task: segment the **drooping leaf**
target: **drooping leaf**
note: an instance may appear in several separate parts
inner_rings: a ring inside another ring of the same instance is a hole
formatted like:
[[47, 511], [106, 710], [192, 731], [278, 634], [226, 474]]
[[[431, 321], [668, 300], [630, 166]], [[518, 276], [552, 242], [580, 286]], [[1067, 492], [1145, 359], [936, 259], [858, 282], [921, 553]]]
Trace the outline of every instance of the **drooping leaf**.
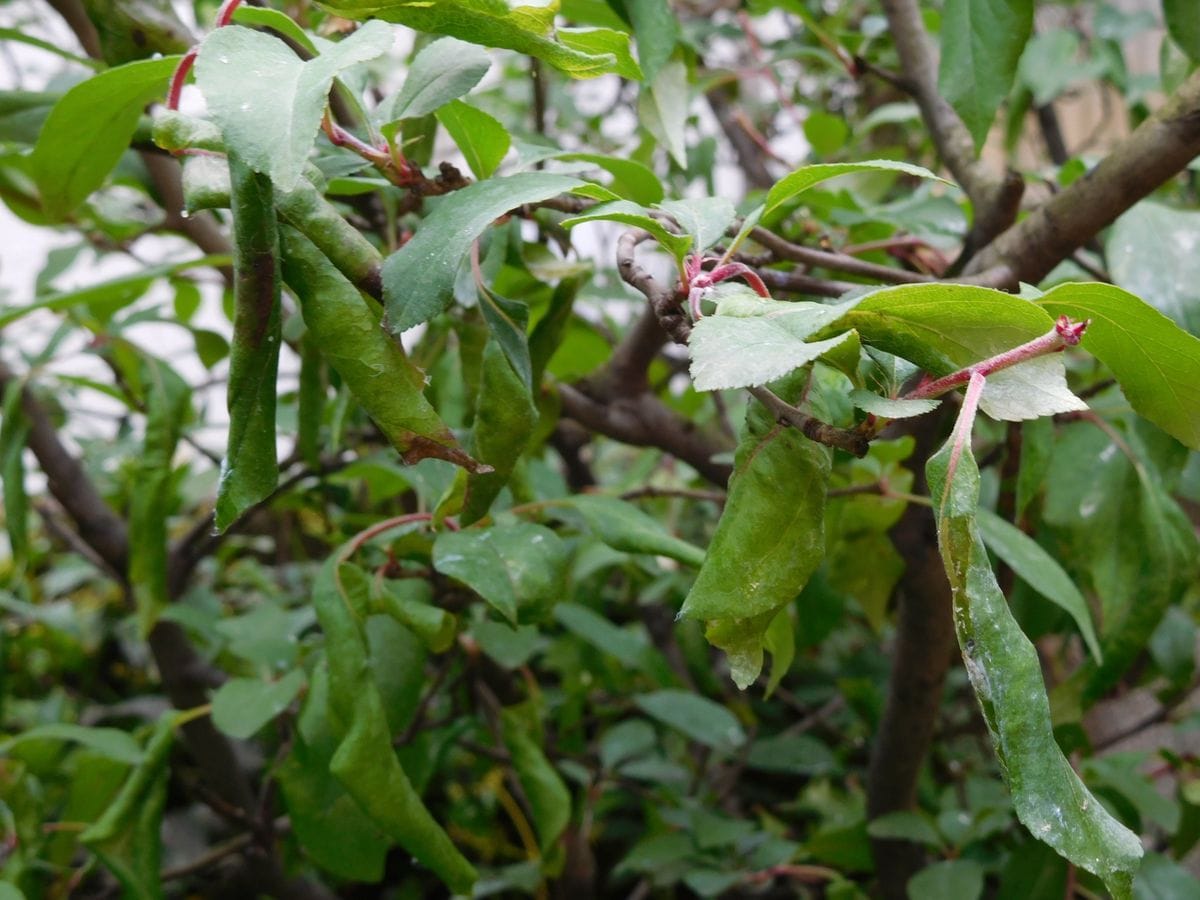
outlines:
[[13, 562], [19, 566], [24, 565], [29, 547], [28, 520], [28, 499], [25, 482], [24, 454], [30, 426], [23, 412], [22, 401], [25, 385], [23, 380], [14, 378], [5, 387], [3, 394], [3, 418], [0, 422], [0, 475], [3, 485], [3, 505], [5, 521]]
[[466, 95], [486, 74], [491, 64], [491, 56], [479, 46], [449, 37], [444, 37], [429, 44], [418, 53], [409, 68], [403, 85], [388, 113], [391, 119], [418, 118], [433, 112], [445, 104]]
[[322, 354], [390, 442], [407, 462], [414, 463], [426, 457], [440, 458], [468, 468], [477, 468], [477, 463], [467, 455], [424, 395], [424, 376], [405, 355], [403, 349], [383, 331], [378, 314], [336, 268], [306, 238], [290, 228], [284, 228], [284, 276], [300, 302], [305, 324]]
[[43, 210], [51, 221], [61, 221], [101, 185], [127, 149], [145, 105], [166, 93], [168, 80], [179, 61], [178, 55], [129, 63], [97, 74], [68, 90], [52, 109], [40, 133], [31, 158], [30, 171], [40, 193]]
[[667, 0], [632, 0], [623, 5], [633, 26], [637, 45], [639, 62], [647, 80], [653, 81], [660, 70], [673, 53], [679, 34], [679, 24]]
[[476, 177], [482, 180], [490, 177], [503, 159], [511, 143], [511, 137], [503, 125], [492, 116], [459, 100], [453, 100], [437, 109], [436, 117], [453, 139]]
[[638, 107], [639, 119], [663, 148], [667, 150], [672, 160], [682, 169], [687, 168], [687, 152], [684, 138], [690, 95], [686, 66], [681, 61], [675, 60], [663, 65], [654, 80], [644, 85], [639, 96]]
[[542, 749], [541, 735], [532, 734], [521, 710], [509, 708], [502, 711], [501, 720], [503, 739], [511, 757], [513, 767], [529, 803], [540, 849], [545, 853], [555, 844], [569, 822], [571, 814], [571, 797], [566, 785]]
[[1000, 106], [1011, 88], [1020, 58], [1033, 27], [1033, 0], [948, 0], [943, 14], [941, 33], [941, 58], [938, 81], [939, 92], [956, 110], [973, 137], [977, 148], [981, 146]]
[[668, 533], [661, 523], [632, 504], [619, 498], [597, 494], [585, 494], [569, 497], [562, 503], [579, 512], [590, 529], [605, 543], [614, 549], [624, 552], [665, 556], [695, 567], [701, 566], [705, 557], [704, 551], [689, 543]]
[[1200, 394], [1193, 387], [1200, 382], [1200, 338], [1189, 334], [1137, 297], [1115, 286], [1099, 284], [1067, 284], [1053, 288], [1036, 302], [1052, 315], [1067, 315], [1077, 319], [1092, 319], [1081, 346], [1104, 363], [1120, 383], [1122, 391], [1137, 412], [1189, 447], [1200, 450]]
[[646, 230], [670, 253], [678, 260], [682, 260], [692, 245], [692, 237], [688, 235], [679, 235], [667, 230], [661, 221], [653, 217], [648, 209], [630, 201], [618, 200], [599, 204], [586, 212], [566, 219], [561, 223], [563, 227], [570, 228], [586, 222], [603, 220], [614, 221]]
[[698, 694], [678, 689], [664, 689], [650, 693], [637, 695], [633, 698], [636, 705], [645, 713], [660, 722], [682, 733], [693, 741], [723, 752], [732, 752], [745, 743], [746, 735], [736, 718], [728, 709]]
[[612, 55], [594, 55], [574, 50], [553, 38], [554, 15], [558, 4], [513, 6], [493, 0], [437, 0], [436, 4], [425, 0], [324, 0], [323, 7], [345, 18], [356, 19], [378, 18], [426, 33], [448, 35], [482, 46], [505, 48], [539, 58], [573, 77], [582, 78], [594, 77], [612, 71], [616, 61]]
[[[709, 640], [729, 653], [734, 680], [742, 689], [752, 683], [761, 670], [763, 637], [778, 611], [794, 600], [824, 556], [824, 508], [830, 464], [829, 449], [806, 439], [794, 430], [779, 425], [762, 405], [754, 401], [747, 414], [746, 426], [736, 456], [728, 499], [699, 574], [679, 614], [709, 622]], [[799, 383], [783, 388], [784, 400], [799, 392]]]
[[[975, 286], [948, 284], [914, 284], [881, 289], [848, 304], [849, 312], [831, 328], [855, 327], [864, 342], [912, 361], [934, 375], [943, 375], [1005, 351], [1050, 332], [1055, 320], [1040, 305], [1004, 292]], [[1067, 387], [1062, 359], [1058, 354], [1038, 357], [989, 375], [980, 406], [988, 415], [1000, 420], [1020, 420], [1087, 408]]]
[[434, 604], [432, 588], [426, 580], [406, 579], [401, 581], [387, 580], [377, 583], [378, 590], [373, 593], [372, 598], [375, 610], [390, 616], [418, 637], [431, 652], [442, 653], [453, 645], [457, 627], [454, 615]]
[[477, 285], [480, 309], [491, 334], [511, 366], [528, 391], [532, 391], [533, 383], [532, 362], [527, 334], [529, 310], [525, 303], [502, 297], [485, 285]]
[[197, 83], [207, 102], [210, 115], [221, 128], [227, 149], [241, 157], [251, 170], [264, 175], [285, 192], [296, 185], [315, 139], [334, 77], [348, 67], [377, 57], [393, 46], [393, 30], [381, 22], [368, 22], [353, 34], [309, 61], [303, 61], [278, 38], [239, 26], [229, 26], [212, 31], [201, 46], [195, 68]]
[[212, 719], [217, 728], [231, 737], [241, 740], [251, 737], [287, 708], [304, 686], [305, 678], [303, 670], [295, 669], [274, 682], [251, 678], [233, 678], [225, 682], [212, 697]]
[[126, 732], [116, 728], [98, 727], [89, 727], [68, 723], [47, 723], [26, 729], [0, 743], [0, 753], [6, 754], [25, 743], [44, 741], [57, 741], [78, 743], [112, 760], [138, 766], [145, 757], [136, 740]]
[[230, 424], [227, 450], [222, 462], [215, 514], [215, 527], [221, 532], [252, 506], [270, 496], [279, 479], [276, 451], [276, 379], [281, 339], [279, 242], [272, 186], [267, 176], [254, 172], [235, 155], [230, 155], [235, 256], [235, 307], [227, 395]]
[[458, 580], [476, 592], [514, 626], [523, 611], [536, 613], [562, 599], [562, 588], [568, 553], [566, 546], [556, 534], [543, 526], [529, 523], [468, 529], [438, 534], [433, 549], [433, 563], [438, 572]]
[[1034, 837], [1045, 842], [1070, 861], [1103, 878], [1116, 898], [1127, 898], [1142, 852], [1141, 843], [1086, 789], [1054, 740], [1047, 696], [1037, 653], [1014, 619], [991, 569], [976, 521], [979, 492], [979, 473], [969, 443], [974, 411], [966, 404], [950, 440], [927, 464], [927, 474], [937, 522], [939, 545], [954, 597], [954, 621], [963, 658], [1013, 799], [1017, 816]]
[[1044, 597], [1059, 606], [1072, 616], [1094, 660], [1101, 661], [1102, 654], [1086, 600], [1057, 561], [1030, 537], [1010, 523], [982, 507], [978, 512], [978, 526], [985, 544], [1023, 580]]
[[137, 900], [156, 900], [163, 896], [160, 868], [162, 815], [166, 802], [169, 754], [173, 743], [173, 724], [175, 712], [162, 715], [148, 741], [143, 758], [132, 771], [114, 800], [101, 817], [79, 835], [80, 842], [95, 853], [121, 884], [127, 897]]
[[477, 875], [424, 805], [397, 758], [381, 694], [371, 675], [364, 622], [369, 608], [367, 575], [355, 567], [341, 561], [344, 549], [331, 557], [318, 574], [313, 590], [313, 601], [326, 642], [326, 656], [329, 666], [329, 720], [340, 742], [330, 762], [330, 771], [377, 827], [444, 881], [455, 893], [468, 893]]
[[137, 610], [139, 632], [144, 637], [149, 634], [162, 610], [168, 605], [168, 542], [167, 519], [175, 489], [173, 480], [172, 462], [185, 419], [190, 412], [191, 391], [184, 379], [163, 362], [147, 354], [142, 354], [140, 367], [146, 414], [145, 434], [142, 449], [133, 465], [136, 488], [132, 495], [129, 516], [129, 577]]
[[523, 204], [537, 202], [577, 188], [582, 182], [572, 177], [537, 172], [490, 179], [468, 186], [441, 199], [411, 240], [386, 259], [383, 271], [383, 287], [389, 329], [396, 334], [428, 320], [448, 308], [453, 298], [453, 285], [460, 265], [470, 251], [471, 245], [496, 218]]

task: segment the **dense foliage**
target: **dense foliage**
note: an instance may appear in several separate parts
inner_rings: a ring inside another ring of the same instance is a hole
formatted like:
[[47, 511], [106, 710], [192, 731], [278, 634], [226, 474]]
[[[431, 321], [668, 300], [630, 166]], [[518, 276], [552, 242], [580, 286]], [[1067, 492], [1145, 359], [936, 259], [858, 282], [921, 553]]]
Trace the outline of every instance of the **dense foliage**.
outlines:
[[[8, 2], [0, 40], [28, 80], [0, 93], [0, 200], [49, 246], [34, 285], [5, 284], [0, 445], [8, 552], [0, 566], [0, 899], [78, 897], [766, 896], [959, 898], [1184, 897], [1200, 893], [1187, 865], [1200, 838], [1195, 704], [1200, 504], [1200, 323], [1192, 162], [1200, 148], [1200, 6], [1167, 0], [1131, 12], [1098, 0], [1036, 6], [1032, 0], [731, 0], [338, 0], [271, 5], [145, 0]], [[1103, 98], [1098, 128], [1076, 122], [1087, 96]], [[1152, 67], [1127, 54], [1146, 39], [1162, 46]]]

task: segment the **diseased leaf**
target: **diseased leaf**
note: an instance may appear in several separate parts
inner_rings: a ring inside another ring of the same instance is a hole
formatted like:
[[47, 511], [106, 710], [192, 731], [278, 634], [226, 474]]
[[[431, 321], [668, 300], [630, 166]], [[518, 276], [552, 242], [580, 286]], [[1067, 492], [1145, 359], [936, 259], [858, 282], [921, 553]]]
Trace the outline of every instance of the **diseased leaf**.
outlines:
[[139, 353], [140, 369], [146, 415], [145, 434], [141, 453], [134, 461], [133, 469], [136, 488], [132, 494], [129, 516], [129, 578], [137, 611], [139, 631], [143, 638], [149, 634], [160, 614], [170, 601], [168, 589], [168, 542], [167, 519], [176, 487], [173, 477], [172, 462], [185, 420], [191, 410], [191, 391], [186, 382], [165, 363], [147, 354]]
[[452, 100], [437, 110], [436, 117], [453, 139], [476, 177], [482, 180], [490, 177], [502, 161], [510, 146], [511, 138], [504, 126], [492, 116], [459, 100]]
[[[795, 599], [824, 556], [824, 509], [831, 457], [828, 449], [775, 422], [769, 412], [755, 401], [748, 410], [745, 430], [736, 455], [728, 498], [699, 574], [679, 614], [709, 622], [709, 640], [729, 653], [735, 681], [742, 689], [754, 681], [761, 669], [763, 636], [777, 613]], [[782, 387], [784, 399], [799, 393], [799, 383]]]
[[555, 533], [542, 526], [529, 523], [468, 529], [438, 534], [433, 549], [433, 564], [438, 571], [463, 583], [476, 592], [514, 626], [522, 613], [537, 614], [563, 598], [562, 592], [568, 553], [566, 545]]
[[165, 94], [170, 76], [180, 60], [179, 55], [155, 59], [136, 61], [101, 72], [74, 86], [55, 104], [39, 134], [30, 162], [30, 172], [38, 187], [43, 211], [51, 221], [62, 221], [102, 184], [129, 146], [144, 106]]
[[1075, 621], [1092, 656], [1098, 663], [1103, 657], [1086, 600], [1055, 559], [1030, 537], [1010, 523], [982, 507], [977, 514], [980, 533], [986, 545], [1022, 579], [1044, 597], [1068, 612]]
[[229, 158], [232, 188], [232, 204], [235, 247], [235, 306], [227, 394], [230, 423], [227, 450], [222, 462], [215, 514], [215, 528], [222, 532], [252, 506], [267, 498], [275, 489], [278, 478], [276, 447], [276, 378], [281, 340], [279, 241], [272, 186], [268, 177], [254, 172], [233, 153]]
[[1038, 653], [1016, 624], [991, 569], [976, 521], [979, 493], [979, 472], [969, 445], [974, 412], [966, 403], [950, 440], [927, 464], [927, 476], [937, 522], [939, 545], [954, 597], [954, 621], [966, 669], [976, 693], [1019, 818], [1033, 836], [1045, 842], [1070, 861], [1103, 878], [1116, 898], [1129, 898], [1131, 882], [1142, 854], [1142, 844], [1087, 790], [1055, 742]]
[[440, 458], [471, 469], [480, 466], [460, 448], [456, 439], [424, 396], [425, 377], [407, 357], [401, 346], [383, 331], [378, 313], [329, 261], [302, 235], [290, 228], [283, 228], [284, 278], [299, 300], [304, 321], [321, 354], [339, 374], [347, 387], [406, 462], [413, 463], [425, 458]]
[[460, 265], [470, 251], [471, 245], [496, 218], [523, 204], [534, 203], [577, 188], [583, 183], [572, 177], [536, 172], [489, 179], [469, 186], [442, 198], [410, 241], [386, 259], [383, 270], [383, 286], [389, 330], [398, 334], [446, 310], [452, 302], [454, 282]]
[[304, 686], [305, 678], [303, 670], [295, 669], [273, 682], [250, 678], [233, 678], [225, 682], [212, 697], [212, 719], [217, 728], [231, 737], [241, 740], [250, 738], [288, 707]]
[[324, 564], [313, 586], [313, 601], [326, 642], [326, 657], [329, 666], [328, 719], [339, 741], [330, 763], [330, 771], [378, 828], [436, 874], [455, 893], [469, 893], [477, 875], [427, 809], [400, 764], [392, 744], [392, 736], [380, 691], [372, 677], [364, 627], [369, 605], [367, 595], [368, 577], [359, 569], [343, 562], [344, 547]]
[[704, 551], [691, 544], [668, 533], [660, 522], [630, 503], [618, 498], [596, 494], [574, 495], [562, 502], [579, 513], [592, 531], [607, 545], [621, 552], [651, 554], [669, 557], [694, 567], [700, 567], [705, 557]]
[[445, 104], [469, 93], [487, 72], [491, 64], [491, 56], [479, 46], [449, 37], [444, 37], [429, 44], [418, 53], [409, 67], [405, 80], [388, 113], [391, 119], [418, 118], [433, 112]]
[[1053, 316], [1067, 315], [1075, 319], [1089, 318], [1093, 321], [1083, 336], [1082, 347], [1102, 361], [1117, 379], [1124, 394], [1137, 412], [1192, 449], [1200, 449], [1200, 393], [1194, 387], [1200, 383], [1200, 338], [1187, 333], [1139, 298], [1115, 286], [1099, 284], [1065, 284], [1052, 289], [1036, 302]]
[[239, 26], [216, 28], [202, 43], [195, 67], [197, 84], [205, 97], [211, 118], [221, 127], [227, 149], [241, 157], [252, 171], [268, 176], [282, 191], [294, 188], [314, 143], [334, 77], [348, 67], [380, 56], [393, 45], [393, 30], [381, 22], [369, 22], [310, 61], [303, 61], [277, 37]]
[[1032, 31], [1033, 21], [1033, 0], [947, 0], [942, 19], [941, 36], [941, 58], [938, 81], [939, 92], [956, 110], [973, 137], [977, 149], [982, 145], [999, 107], [1008, 94], [1014, 80], [1019, 60]]
[[373, 18], [404, 25], [420, 32], [448, 35], [482, 46], [505, 48], [539, 58], [575, 78], [595, 77], [613, 70], [617, 60], [610, 54], [595, 55], [578, 51], [554, 40], [553, 25], [557, 4], [512, 6], [492, 0], [438, 0], [432, 3], [427, 0], [324, 0], [321, 5], [341, 17], [360, 20]]
[[136, 900], [156, 900], [163, 896], [160, 872], [162, 817], [166, 802], [169, 754], [173, 743], [174, 711], [159, 718], [147, 743], [144, 756], [131, 772], [116, 797], [101, 817], [79, 835], [79, 842], [96, 854], [122, 885], [126, 897]]

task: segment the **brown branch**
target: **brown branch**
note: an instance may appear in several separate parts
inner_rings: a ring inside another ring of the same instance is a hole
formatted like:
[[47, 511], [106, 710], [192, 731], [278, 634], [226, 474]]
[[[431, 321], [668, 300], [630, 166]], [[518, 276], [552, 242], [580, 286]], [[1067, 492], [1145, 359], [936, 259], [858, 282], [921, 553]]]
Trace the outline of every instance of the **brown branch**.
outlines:
[[883, 6], [900, 60], [905, 84], [909, 86], [941, 159], [967, 194], [974, 211], [974, 221], [964, 249], [965, 258], [985, 246], [1014, 221], [1024, 189], [1023, 179], [1011, 170], [1002, 175], [995, 173], [976, 155], [974, 139], [958, 115], [937, 90], [937, 54], [925, 31], [921, 11], [916, 0], [883, 0]]
[[1166, 104], [1119, 144], [1095, 168], [1058, 193], [1021, 222], [1004, 232], [971, 261], [966, 271], [974, 274], [988, 268], [1007, 267], [1015, 281], [1037, 283], [1053, 268], [1129, 208], [1184, 169], [1200, 152], [1200, 72], [1195, 73], [1170, 97]]
[[758, 274], [768, 288], [781, 291], [833, 298], [839, 297], [848, 291], [860, 286], [852, 283], [820, 279], [806, 274], [795, 272], [785, 272], [768, 269], [758, 269]]
[[847, 451], [859, 458], [865, 457], [869, 449], [869, 439], [866, 434], [855, 429], [843, 429], [825, 423], [789, 404], [765, 387], [749, 387], [749, 392], [769, 409], [780, 423], [793, 427], [815, 442]]
[[872, 279], [886, 283], [923, 283], [936, 280], [931, 276], [877, 264], [844, 254], [826, 251], [795, 244], [761, 227], [755, 227], [750, 234], [751, 239], [774, 253], [776, 257], [814, 267], [819, 267]]
[[705, 98], [734, 152], [741, 170], [750, 186], [765, 190], [773, 186], [776, 180], [766, 166], [763, 152], [754, 139], [746, 130], [739, 115], [732, 85], [720, 84], [706, 91]]

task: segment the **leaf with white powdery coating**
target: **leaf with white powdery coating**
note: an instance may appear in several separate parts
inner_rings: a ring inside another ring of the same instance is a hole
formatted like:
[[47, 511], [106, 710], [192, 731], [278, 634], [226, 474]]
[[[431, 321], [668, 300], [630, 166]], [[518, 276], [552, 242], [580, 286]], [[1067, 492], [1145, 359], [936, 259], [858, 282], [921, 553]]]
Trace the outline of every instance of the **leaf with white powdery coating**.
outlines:
[[496, 218], [521, 205], [541, 201], [572, 190], [584, 183], [568, 176], [536, 172], [491, 179], [468, 186], [441, 199], [411, 240], [387, 258], [383, 268], [383, 288], [389, 330], [398, 334], [445, 311], [453, 301], [453, 288], [458, 269], [473, 243]]
[[311, 61], [303, 61], [285, 44], [275, 37], [235, 25], [217, 29], [204, 40], [195, 66], [197, 83], [206, 100], [211, 117], [221, 126], [227, 148], [241, 156], [253, 171], [265, 174], [284, 191], [296, 185], [315, 140], [333, 80], [345, 68], [379, 57], [393, 45], [393, 30], [381, 22], [370, 22]]
[[1019, 818], [1031, 833], [1070, 861], [1101, 877], [1118, 900], [1131, 897], [1131, 883], [1142, 853], [1141, 841], [1110, 814], [1082, 783], [1054, 740], [1049, 705], [1037, 653], [1014, 619], [992, 571], [976, 522], [980, 475], [970, 448], [971, 421], [961, 418], [950, 440], [927, 464], [930, 493], [934, 499], [940, 549], [954, 599], [954, 621], [966, 669], [976, 693]]
[[1115, 286], [1089, 283], [1060, 285], [1038, 299], [1036, 304], [1054, 315], [1067, 315], [1077, 319], [1091, 318], [1091, 324], [1083, 336], [1082, 347], [1102, 361], [1114, 375], [1135, 411], [1192, 449], [1200, 448], [1200, 339], [1186, 332], [1165, 316], [1132, 294]]
[[706, 391], [763, 385], [813, 361], [850, 338], [852, 332], [848, 331], [830, 339], [808, 343], [787, 329], [785, 319], [741, 318], [708, 315], [695, 324], [689, 337], [690, 371], [697, 390]]
[[[762, 405], [754, 401], [747, 414], [747, 424], [735, 458], [728, 499], [699, 574], [679, 615], [708, 621], [708, 640], [729, 652], [733, 678], [741, 689], [749, 685], [760, 674], [764, 635], [778, 611], [794, 600], [824, 557], [824, 508], [831, 461], [830, 449], [804, 438], [796, 430], [779, 425]], [[799, 383], [780, 388], [784, 395], [799, 393]]]
[[942, 20], [941, 39], [942, 52], [938, 83], [939, 91], [958, 113], [974, 139], [976, 148], [981, 146], [999, 107], [1012, 86], [1019, 60], [1032, 31], [1033, 21], [1033, 0], [947, 0]]

